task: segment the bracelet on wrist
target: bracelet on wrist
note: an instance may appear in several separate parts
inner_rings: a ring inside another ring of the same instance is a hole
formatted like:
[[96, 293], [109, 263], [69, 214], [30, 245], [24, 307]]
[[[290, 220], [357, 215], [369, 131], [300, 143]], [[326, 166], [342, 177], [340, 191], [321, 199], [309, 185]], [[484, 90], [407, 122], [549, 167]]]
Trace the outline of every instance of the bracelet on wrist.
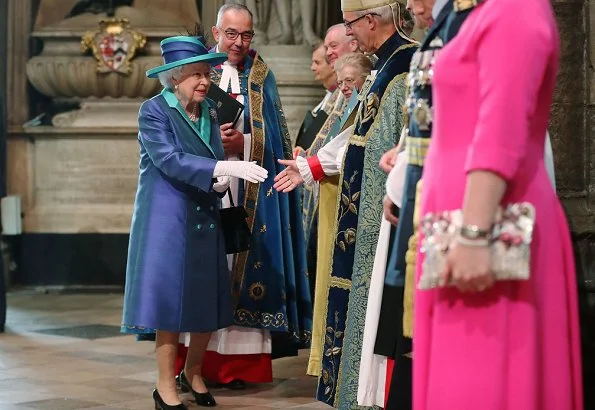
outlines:
[[456, 243], [464, 246], [471, 247], [485, 247], [489, 246], [490, 242], [489, 239], [484, 238], [476, 239], [472, 239], [466, 238], [458, 234], [455, 238]]
[[483, 239], [487, 240], [491, 239], [492, 234], [491, 229], [482, 229], [476, 225], [463, 225], [459, 230], [458, 234], [463, 238], [473, 240]]

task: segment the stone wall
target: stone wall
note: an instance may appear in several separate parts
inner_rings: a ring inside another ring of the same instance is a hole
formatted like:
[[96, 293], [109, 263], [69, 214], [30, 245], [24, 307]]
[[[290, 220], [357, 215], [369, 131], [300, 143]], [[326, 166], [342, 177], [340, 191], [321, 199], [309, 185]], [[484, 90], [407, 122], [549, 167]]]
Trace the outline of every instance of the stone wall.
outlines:
[[595, 50], [595, 31], [590, 29], [595, 22], [595, 17], [591, 11], [595, 11], [595, 0], [552, 0], [557, 18], [561, 40], [560, 68], [553, 106], [550, 127], [556, 167], [556, 176], [559, 194], [563, 201], [581, 257], [578, 263], [580, 275], [584, 276], [584, 283], [590, 291], [595, 292], [595, 244], [593, 240], [595, 232], [595, 211], [592, 204], [595, 199], [595, 147], [592, 142], [595, 124], [594, 110], [595, 94], [593, 71], [590, 58]]
[[579, 284], [585, 396], [585, 408], [595, 408], [595, 391], [587, 386], [595, 386], [595, 211], [593, 205], [595, 198], [595, 146], [593, 142], [595, 135], [595, 79], [593, 71], [592, 58], [595, 54], [595, 0], [552, 0], [558, 23], [561, 40], [560, 70], [553, 107], [550, 127], [556, 166], [558, 189], [569, 218], [574, 240], [577, 269], [577, 279]]

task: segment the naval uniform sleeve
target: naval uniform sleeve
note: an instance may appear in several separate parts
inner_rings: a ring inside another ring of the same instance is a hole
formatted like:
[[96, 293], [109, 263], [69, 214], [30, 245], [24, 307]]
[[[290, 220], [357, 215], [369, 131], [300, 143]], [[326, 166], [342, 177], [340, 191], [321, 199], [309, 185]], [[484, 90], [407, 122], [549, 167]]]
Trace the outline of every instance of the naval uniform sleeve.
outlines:
[[[495, 173], [507, 181], [513, 179], [519, 171], [527, 152], [530, 135], [529, 121], [535, 114], [539, 91], [544, 78], [556, 39], [552, 37], [553, 31], [544, 16], [537, 14], [527, 21], [525, 13], [519, 10], [511, 14], [506, 7], [492, 7], [489, 13], [483, 13], [484, 18], [479, 24], [476, 44], [472, 46], [477, 58], [479, 91], [479, 111], [473, 139], [467, 155], [466, 164], [466, 172], [481, 170]], [[513, 31], [515, 35], [514, 41], [504, 41]]]
[[154, 165], [162, 172], [169, 177], [208, 192], [212, 190], [214, 168], [217, 160], [209, 158], [198, 156], [183, 152], [175, 140], [167, 116], [161, 111], [161, 107], [149, 99], [142, 104], [139, 114], [139, 140]]

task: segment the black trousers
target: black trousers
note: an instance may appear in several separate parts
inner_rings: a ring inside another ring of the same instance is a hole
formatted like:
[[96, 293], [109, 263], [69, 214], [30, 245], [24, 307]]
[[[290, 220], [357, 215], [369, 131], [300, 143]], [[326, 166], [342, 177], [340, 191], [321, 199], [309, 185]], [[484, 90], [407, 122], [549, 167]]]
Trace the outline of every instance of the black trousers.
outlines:
[[404, 337], [401, 333], [397, 347], [397, 353], [395, 360], [390, 387], [389, 393], [385, 410], [411, 410], [412, 406], [412, 339]]

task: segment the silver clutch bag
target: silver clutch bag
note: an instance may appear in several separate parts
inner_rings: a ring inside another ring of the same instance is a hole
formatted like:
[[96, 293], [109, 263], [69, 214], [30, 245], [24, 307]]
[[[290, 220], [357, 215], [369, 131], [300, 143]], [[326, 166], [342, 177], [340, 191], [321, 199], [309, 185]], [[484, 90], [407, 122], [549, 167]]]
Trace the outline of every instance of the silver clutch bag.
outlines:
[[[524, 202], [511, 204], [499, 209], [496, 216], [489, 247], [491, 254], [491, 268], [496, 280], [527, 280], [530, 276], [530, 248], [535, 220], [535, 209], [532, 204]], [[424, 237], [420, 251], [426, 255], [422, 267], [422, 273], [417, 288], [423, 290], [439, 287], [440, 275], [444, 268], [447, 254], [449, 249], [454, 242], [463, 221], [462, 210], [446, 211], [439, 213], [429, 213], [424, 216], [419, 224]]]

